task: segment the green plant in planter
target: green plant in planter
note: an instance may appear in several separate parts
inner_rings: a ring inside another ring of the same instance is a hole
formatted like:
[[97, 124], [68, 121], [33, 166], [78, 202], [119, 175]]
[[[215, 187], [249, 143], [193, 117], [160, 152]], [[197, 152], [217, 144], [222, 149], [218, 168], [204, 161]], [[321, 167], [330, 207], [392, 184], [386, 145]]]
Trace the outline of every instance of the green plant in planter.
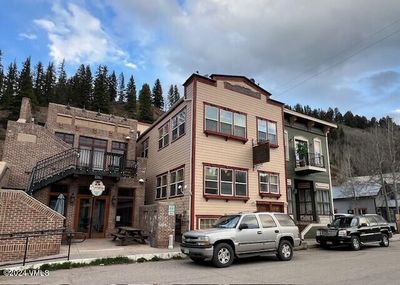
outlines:
[[305, 165], [307, 154], [308, 156], [308, 148], [307, 144], [301, 143], [300, 142], [297, 146], [297, 153], [300, 160], [300, 165], [303, 166]]

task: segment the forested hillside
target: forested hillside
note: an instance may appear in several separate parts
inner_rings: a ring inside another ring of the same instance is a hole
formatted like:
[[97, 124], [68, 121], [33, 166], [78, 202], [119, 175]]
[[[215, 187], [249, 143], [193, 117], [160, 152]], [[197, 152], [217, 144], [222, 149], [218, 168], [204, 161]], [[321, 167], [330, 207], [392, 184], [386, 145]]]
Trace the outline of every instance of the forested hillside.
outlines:
[[132, 75], [127, 76], [123, 73], [118, 74], [114, 71], [110, 71], [106, 65], [100, 65], [93, 71], [89, 65], [80, 65], [74, 74], [70, 76], [66, 74], [64, 61], [57, 66], [51, 61], [45, 66], [42, 62], [32, 63], [30, 56], [19, 66], [15, 60], [5, 68], [2, 63], [2, 53], [0, 49], [0, 108], [3, 112], [3, 119], [13, 119], [17, 118], [22, 97], [30, 97], [33, 107], [47, 106], [49, 102], [59, 103], [106, 113], [117, 114], [151, 123], [158, 115], [171, 106], [179, 99], [180, 95], [176, 85], [170, 85], [165, 103], [163, 90], [160, 80], [156, 79], [152, 88], [145, 82], [137, 92], [136, 82]]

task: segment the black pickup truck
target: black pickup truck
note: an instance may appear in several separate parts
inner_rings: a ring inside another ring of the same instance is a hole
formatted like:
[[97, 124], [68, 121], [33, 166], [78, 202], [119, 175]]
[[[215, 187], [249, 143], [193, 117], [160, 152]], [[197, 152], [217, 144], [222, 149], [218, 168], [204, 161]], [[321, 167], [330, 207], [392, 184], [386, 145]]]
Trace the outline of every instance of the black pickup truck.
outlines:
[[378, 243], [383, 247], [389, 247], [389, 240], [392, 236], [392, 232], [390, 227], [383, 217], [373, 214], [369, 215], [348, 215], [339, 217], [334, 220], [332, 224], [328, 224], [328, 228], [317, 230], [316, 235], [316, 241], [324, 248], [328, 248], [332, 246], [343, 245], [349, 245], [354, 250], [359, 250], [362, 245], [370, 243]]

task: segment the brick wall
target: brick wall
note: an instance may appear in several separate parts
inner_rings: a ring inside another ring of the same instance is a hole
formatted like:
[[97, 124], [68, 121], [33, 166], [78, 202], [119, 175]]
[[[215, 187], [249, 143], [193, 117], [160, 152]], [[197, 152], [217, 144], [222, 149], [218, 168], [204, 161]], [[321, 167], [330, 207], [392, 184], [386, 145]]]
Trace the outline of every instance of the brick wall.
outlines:
[[149, 233], [149, 237], [150, 245], [153, 247], [165, 248], [168, 247], [169, 241], [169, 235], [175, 235], [175, 215], [168, 215], [168, 209], [169, 205], [174, 205], [174, 203], [163, 202], [159, 202], [151, 205], [147, 205], [140, 207], [140, 227], [144, 230]]
[[[19, 190], [6, 190], [0, 189], [0, 234], [33, 231], [63, 229], [64, 217], [24, 192]], [[58, 254], [60, 250], [61, 240], [61, 236], [42, 236], [40, 237], [30, 238], [28, 246], [28, 258], [34, 258], [49, 255]], [[24, 249], [25, 239], [13, 239], [11, 240], [0, 240], [0, 262], [21, 259], [24, 254]]]
[[9, 181], [7, 187], [15, 189], [26, 189], [32, 169], [38, 161], [61, 152], [70, 148], [70, 146], [52, 134], [44, 127], [30, 123], [21, 123], [10, 121], [8, 123], [6, 136], [3, 155], [3, 161], [7, 162], [11, 172], [10, 173]]

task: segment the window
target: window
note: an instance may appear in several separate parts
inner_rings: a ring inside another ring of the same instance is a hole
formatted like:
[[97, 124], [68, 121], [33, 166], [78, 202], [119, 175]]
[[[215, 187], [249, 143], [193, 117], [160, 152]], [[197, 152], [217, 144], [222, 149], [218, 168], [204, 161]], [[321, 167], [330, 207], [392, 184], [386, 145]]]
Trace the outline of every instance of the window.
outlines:
[[271, 146], [272, 145], [278, 145], [277, 138], [277, 123], [258, 118], [257, 120], [258, 140], [259, 143], [268, 140]]
[[164, 175], [157, 176], [156, 194], [156, 199], [161, 199], [166, 198], [167, 194], [167, 174], [162, 174]]
[[259, 228], [259, 224], [255, 215], [247, 215], [242, 218], [241, 225], [247, 225], [247, 228], [250, 229], [257, 229]]
[[237, 197], [247, 197], [247, 171], [238, 169], [231, 168], [208, 166], [204, 167], [205, 186], [204, 193], [207, 195], [236, 196]]
[[178, 114], [172, 118], [172, 139], [173, 141], [179, 138], [185, 134], [185, 127], [186, 113], [186, 109], [185, 109], [181, 111]]
[[160, 128], [159, 129], [159, 149], [161, 149], [165, 147], [169, 144], [169, 124], [167, 123]]
[[111, 152], [113, 153], [112, 160], [112, 165], [115, 167], [119, 167], [122, 161], [121, 158], [125, 157], [126, 155], [127, 145], [126, 143], [113, 141], [112, 143], [112, 147]]
[[206, 122], [205, 126], [206, 130], [215, 131], [213, 132], [218, 132], [218, 109], [219, 108], [207, 105], [205, 107], [205, 114]]
[[329, 197], [329, 191], [323, 190], [318, 190], [317, 192], [316, 190], [317, 209], [317, 214], [320, 215], [330, 215], [331, 213], [330, 205], [331, 205]]
[[289, 142], [288, 133], [285, 129], [284, 133], [284, 137], [285, 149], [285, 155], [286, 161], [289, 161]]
[[199, 218], [199, 224], [198, 228], [201, 229], [207, 229], [212, 228], [215, 223], [218, 219], [217, 217], [213, 218]]
[[184, 180], [184, 170], [185, 169], [181, 168], [180, 169], [173, 171], [170, 172], [170, 196], [178, 196], [183, 194]]
[[259, 192], [262, 194], [269, 194], [267, 193], [274, 194], [278, 194], [280, 193], [279, 188], [279, 174], [263, 172], [259, 172]]
[[373, 216], [366, 216], [366, 217], [368, 221], [370, 226], [374, 226], [378, 225], [377, 221], [375, 220]]
[[278, 221], [281, 226], [296, 226], [295, 223], [291, 217], [285, 214], [275, 214], [275, 217]]
[[55, 135], [62, 140], [68, 144], [72, 146], [73, 146], [74, 142], [74, 135], [72, 134], [63, 133], [59, 132], [55, 132]]
[[79, 162], [82, 167], [88, 167], [94, 170], [104, 170], [106, 165], [106, 158], [105, 154], [107, 151], [107, 140], [103, 140], [89, 137], [80, 136], [79, 139]]
[[259, 218], [261, 222], [263, 228], [277, 227], [275, 222], [271, 216], [266, 214], [259, 214]]
[[313, 206], [312, 208], [313, 201], [311, 189], [298, 189], [299, 195], [299, 214], [302, 215], [312, 215], [313, 213]]
[[141, 157], [147, 158], [148, 156], [149, 140], [148, 138], [142, 142], [142, 150]]
[[209, 131], [216, 134], [220, 134], [227, 137], [246, 138], [246, 116], [245, 114], [224, 108], [217, 107], [215, 106], [205, 105], [205, 132]]

